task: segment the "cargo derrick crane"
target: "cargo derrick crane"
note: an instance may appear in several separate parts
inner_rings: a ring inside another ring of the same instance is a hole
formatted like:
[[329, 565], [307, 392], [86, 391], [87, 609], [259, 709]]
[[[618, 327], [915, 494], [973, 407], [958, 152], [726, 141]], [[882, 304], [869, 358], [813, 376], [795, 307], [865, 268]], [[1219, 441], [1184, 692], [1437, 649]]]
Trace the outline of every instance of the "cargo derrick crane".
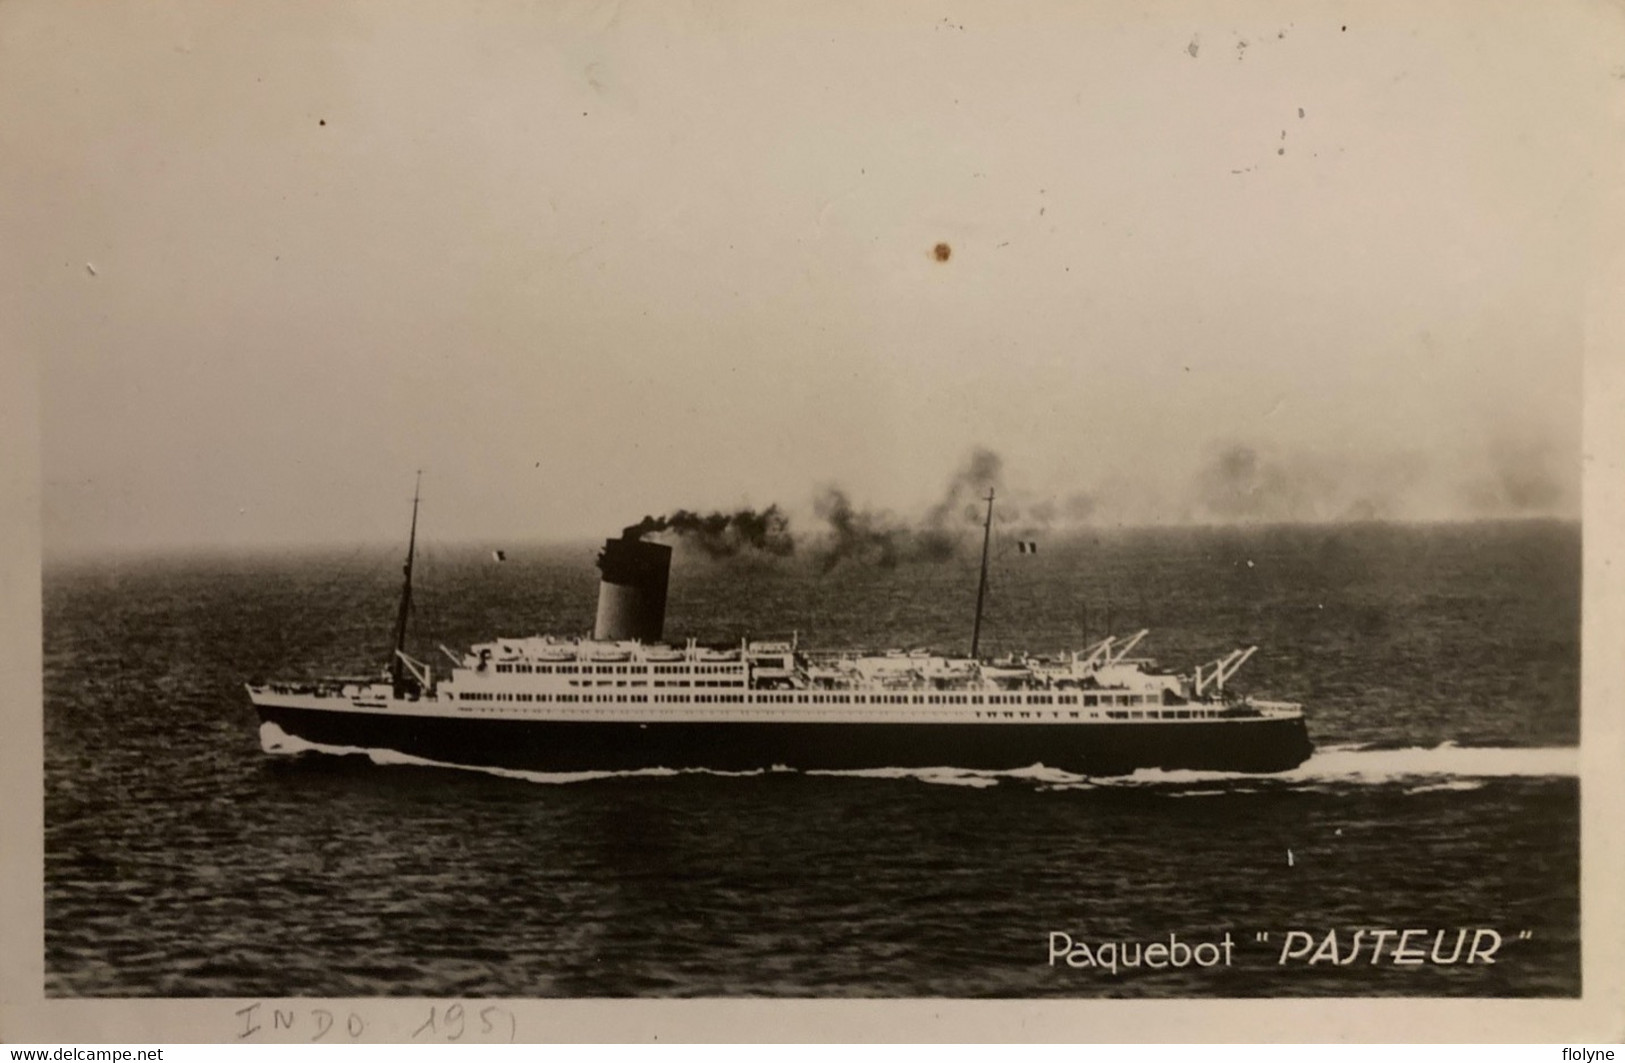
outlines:
[[1107, 664], [1114, 665], [1122, 664], [1130, 653], [1149, 633], [1149, 629], [1141, 629], [1132, 636], [1117, 649], [1108, 656]]
[[1108, 666], [1123, 664], [1129, 653], [1149, 634], [1149, 629], [1143, 629], [1119, 644], [1118, 636], [1110, 636], [1073, 655], [1074, 671], [1080, 674], [1087, 674]]
[[1200, 698], [1210, 686], [1222, 696], [1224, 689], [1224, 685], [1257, 650], [1257, 645], [1243, 649], [1238, 649], [1206, 666], [1198, 666], [1195, 670], [1193, 678], [1193, 688], [1195, 697]]

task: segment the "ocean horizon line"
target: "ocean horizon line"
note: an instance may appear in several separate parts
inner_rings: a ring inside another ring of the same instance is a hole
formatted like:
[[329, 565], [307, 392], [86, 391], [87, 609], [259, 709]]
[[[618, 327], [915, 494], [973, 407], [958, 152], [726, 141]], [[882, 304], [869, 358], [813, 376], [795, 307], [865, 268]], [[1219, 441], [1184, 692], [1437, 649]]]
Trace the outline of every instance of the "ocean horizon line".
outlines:
[[[1400, 531], [1551, 526], [1581, 529], [1585, 521], [1577, 516], [1535, 514], [1485, 517], [1322, 520], [1075, 524], [1049, 529], [1022, 528], [1021, 536], [1063, 544], [1103, 537], [1179, 534], [1236, 534], [1347, 529], [1387, 529]], [[182, 541], [147, 543], [83, 543], [55, 544], [43, 539], [40, 554], [42, 564], [70, 564], [103, 560], [170, 560], [217, 557], [327, 556], [401, 548], [402, 539], [319, 539], [288, 541]], [[619, 538], [619, 530], [611, 529], [600, 535], [577, 535], [557, 537], [447, 536], [420, 536], [420, 548], [450, 550], [460, 552], [595, 549], [606, 539]], [[754, 558], [761, 552], [745, 549], [732, 561]], [[679, 537], [662, 534], [655, 539], [680, 544]], [[813, 532], [805, 537], [814, 547], [822, 535]], [[760, 561], [787, 560], [761, 555]], [[816, 549], [809, 549], [800, 556], [814, 556]]]

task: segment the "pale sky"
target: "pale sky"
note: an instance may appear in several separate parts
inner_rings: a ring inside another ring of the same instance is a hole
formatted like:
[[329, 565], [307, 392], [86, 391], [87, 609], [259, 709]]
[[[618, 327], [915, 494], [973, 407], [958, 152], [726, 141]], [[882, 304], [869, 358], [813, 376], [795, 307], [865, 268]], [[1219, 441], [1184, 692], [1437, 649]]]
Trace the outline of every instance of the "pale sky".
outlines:
[[[0, 341], [39, 364], [46, 549], [392, 541], [402, 536], [414, 469], [424, 469], [425, 526], [441, 539], [540, 540], [609, 535], [646, 512], [779, 503], [805, 522], [818, 490], [837, 483], [862, 507], [921, 513], [977, 446], [1000, 455], [1008, 491], [1090, 520], [1136, 522], [1367, 517], [1422, 519], [1578, 513], [1583, 307], [1605, 188], [1619, 176], [1620, 21], [1606, 5], [1503, 3], [746, 3], [104, 3], [25, 0], [0, 7]], [[1209, 479], [1240, 470], [1242, 495]]]

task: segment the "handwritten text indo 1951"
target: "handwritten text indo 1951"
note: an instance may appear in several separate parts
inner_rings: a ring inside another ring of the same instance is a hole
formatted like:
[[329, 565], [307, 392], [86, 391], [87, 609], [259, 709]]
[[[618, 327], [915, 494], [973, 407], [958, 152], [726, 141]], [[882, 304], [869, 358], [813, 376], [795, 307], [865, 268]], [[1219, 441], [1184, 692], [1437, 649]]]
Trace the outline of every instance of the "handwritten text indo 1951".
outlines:
[[517, 1035], [517, 1018], [511, 1010], [498, 1004], [431, 1003], [409, 1013], [403, 1022], [399, 1008], [390, 1008], [382, 1015], [372, 1015], [369, 1008], [253, 1003], [235, 1010], [237, 1041], [359, 1042], [363, 1040], [462, 1043], [490, 1043], [513, 1042]]

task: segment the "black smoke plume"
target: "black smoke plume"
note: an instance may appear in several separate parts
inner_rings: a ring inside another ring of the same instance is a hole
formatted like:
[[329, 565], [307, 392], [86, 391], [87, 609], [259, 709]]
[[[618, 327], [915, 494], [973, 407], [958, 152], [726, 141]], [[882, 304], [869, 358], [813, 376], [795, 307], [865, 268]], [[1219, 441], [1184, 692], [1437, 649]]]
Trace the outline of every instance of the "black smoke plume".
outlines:
[[907, 551], [911, 530], [883, 513], [856, 509], [846, 494], [838, 487], [830, 486], [823, 490], [814, 502], [814, 512], [827, 524], [828, 536], [819, 551], [819, 563], [825, 572], [846, 561], [868, 563], [887, 568], [894, 567]]
[[966, 522], [980, 521], [987, 490], [1003, 490], [1003, 459], [991, 450], [979, 448], [972, 453], [963, 466], [954, 472], [946, 487], [943, 498], [929, 510], [923, 526], [927, 528], [951, 528]]
[[652, 533], [670, 532], [698, 548], [708, 556], [716, 559], [731, 558], [747, 552], [783, 557], [794, 552], [795, 544], [787, 516], [774, 504], [763, 510], [744, 508], [729, 512], [702, 513], [681, 509], [662, 517], [647, 516], [622, 530], [623, 539], [635, 540]]
[[818, 555], [825, 572], [846, 561], [892, 567], [901, 562], [943, 562], [958, 556], [967, 541], [976, 539], [973, 530], [983, 519], [987, 489], [1002, 489], [1003, 461], [996, 453], [979, 447], [949, 479], [941, 499], [917, 522], [904, 522], [883, 511], [857, 509], [844, 491], [831, 485], [815, 499], [815, 513], [826, 525], [827, 533], [820, 545]]

